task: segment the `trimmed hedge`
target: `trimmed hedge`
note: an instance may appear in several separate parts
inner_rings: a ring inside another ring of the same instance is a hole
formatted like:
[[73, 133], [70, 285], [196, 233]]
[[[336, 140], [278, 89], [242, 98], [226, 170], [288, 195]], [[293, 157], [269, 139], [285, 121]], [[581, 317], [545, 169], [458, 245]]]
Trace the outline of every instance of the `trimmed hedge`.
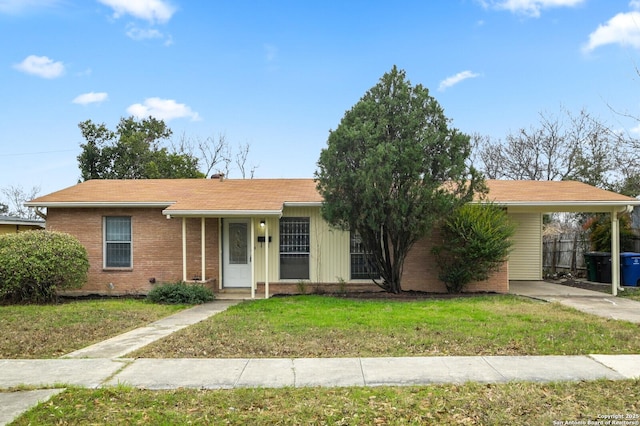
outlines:
[[215, 297], [213, 292], [210, 289], [199, 284], [187, 284], [183, 282], [177, 282], [175, 283], [169, 283], [160, 285], [154, 288], [148, 293], [147, 298], [150, 302], [165, 304], [201, 304], [207, 302], [213, 301]]
[[60, 290], [80, 288], [86, 281], [89, 264], [86, 250], [75, 237], [68, 234], [48, 231], [27, 231], [14, 234], [7, 234], [0, 236], [0, 301], [12, 303], [43, 303], [56, 301], [56, 292]]

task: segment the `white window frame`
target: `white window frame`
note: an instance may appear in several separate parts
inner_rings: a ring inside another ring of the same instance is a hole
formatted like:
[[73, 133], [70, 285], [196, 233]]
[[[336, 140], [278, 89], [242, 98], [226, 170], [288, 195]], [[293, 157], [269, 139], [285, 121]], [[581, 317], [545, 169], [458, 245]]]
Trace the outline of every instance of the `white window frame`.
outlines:
[[[128, 270], [133, 269], [133, 221], [131, 216], [119, 215], [112, 216], [103, 216], [103, 269], [111, 269]], [[130, 239], [127, 241], [107, 241], [107, 221], [111, 218], [125, 218], [129, 220], [129, 225]], [[108, 266], [108, 244], [129, 244], [129, 262], [128, 266]]]

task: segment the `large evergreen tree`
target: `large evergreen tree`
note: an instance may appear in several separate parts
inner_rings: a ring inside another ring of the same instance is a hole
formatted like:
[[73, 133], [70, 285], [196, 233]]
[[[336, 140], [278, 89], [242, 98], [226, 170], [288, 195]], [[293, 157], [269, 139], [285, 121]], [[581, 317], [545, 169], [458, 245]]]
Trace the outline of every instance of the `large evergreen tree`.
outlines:
[[324, 199], [322, 211], [323, 217], [334, 226], [359, 233], [365, 250], [371, 254], [371, 258], [382, 279], [374, 281], [386, 291], [397, 293], [401, 291], [401, 279], [405, 258], [414, 243], [428, 234], [436, 221], [472, 199], [474, 192], [484, 190], [484, 181], [468, 161], [471, 149], [469, 136], [449, 127], [450, 121], [445, 116], [442, 108], [423, 85], [412, 86], [405, 76], [405, 72], [394, 67], [390, 72], [384, 74], [377, 85], [373, 87], [345, 114], [337, 128], [330, 132], [326, 148], [321, 152], [316, 173], [317, 186]]

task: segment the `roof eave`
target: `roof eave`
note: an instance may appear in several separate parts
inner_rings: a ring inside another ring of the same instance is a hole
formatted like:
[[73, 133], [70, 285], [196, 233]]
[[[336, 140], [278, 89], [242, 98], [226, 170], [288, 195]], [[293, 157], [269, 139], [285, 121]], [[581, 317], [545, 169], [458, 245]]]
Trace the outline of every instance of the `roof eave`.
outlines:
[[165, 209], [162, 213], [167, 216], [176, 217], [240, 217], [263, 216], [282, 216], [282, 210], [179, 210]]
[[294, 202], [289, 202], [285, 201], [284, 204], [285, 207], [321, 207], [322, 205], [322, 201], [314, 201]]
[[640, 205], [640, 200], [602, 201], [578, 201], [536, 202], [510, 201], [500, 201], [496, 200], [495, 203], [506, 207], [511, 210], [545, 212], [609, 212], [626, 208]]
[[162, 202], [28, 202], [24, 203], [25, 206], [30, 207], [61, 208], [166, 208], [175, 203], [174, 201], [168, 202], [167, 200]]

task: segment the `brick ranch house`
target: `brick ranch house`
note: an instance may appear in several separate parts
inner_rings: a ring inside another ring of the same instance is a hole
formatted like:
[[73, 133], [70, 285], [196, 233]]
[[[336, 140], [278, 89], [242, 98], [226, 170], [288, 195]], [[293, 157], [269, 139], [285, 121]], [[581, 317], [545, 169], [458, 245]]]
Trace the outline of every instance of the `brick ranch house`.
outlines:
[[[77, 294], [144, 294], [159, 283], [182, 281], [204, 283], [217, 292], [241, 292], [248, 297], [305, 291], [367, 290], [378, 289], [367, 276], [363, 254], [356, 236], [330, 227], [320, 216], [321, 199], [313, 179], [265, 179], [235, 180], [219, 179], [138, 180], [90, 180], [30, 201], [25, 205], [46, 211], [46, 229], [74, 234], [86, 248], [90, 263], [88, 281]], [[542, 280], [542, 216], [548, 212], [612, 212], [612, 232], [618, 236], [618, 215], [629, 210], [640, 201], [578, 182], [506, 181], [488, 180], [489, 199], [503, 205], [517, 228], [510, 257], [502, 269], [485, 281], [472, 283], [466, 291], [508, 292], [510, 280]], [[434, 236], [418, 242], [408, 256], [403, 273], [403, 289], [433, 292], [446, 292], [445, 285], [437, 279], [438, 270], [431, 252]], [[612, 291], [616, 291], [620, 275], [614, 273]], [[613, 260], [619, 250], [615, 238], [612, 246]]]

